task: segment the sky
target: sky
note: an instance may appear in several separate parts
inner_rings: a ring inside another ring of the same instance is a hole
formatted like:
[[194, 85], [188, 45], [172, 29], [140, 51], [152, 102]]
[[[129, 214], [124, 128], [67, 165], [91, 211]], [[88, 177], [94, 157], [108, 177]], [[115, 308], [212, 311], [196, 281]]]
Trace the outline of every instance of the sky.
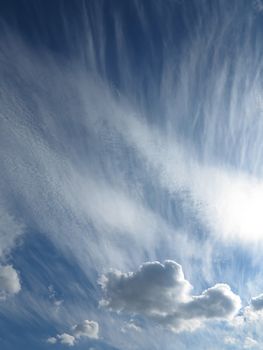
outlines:
[[262, 267], [263, 233], [263, 0], [0, 0], [0, 350], [208, 350], [263, 349], [263, 274]]

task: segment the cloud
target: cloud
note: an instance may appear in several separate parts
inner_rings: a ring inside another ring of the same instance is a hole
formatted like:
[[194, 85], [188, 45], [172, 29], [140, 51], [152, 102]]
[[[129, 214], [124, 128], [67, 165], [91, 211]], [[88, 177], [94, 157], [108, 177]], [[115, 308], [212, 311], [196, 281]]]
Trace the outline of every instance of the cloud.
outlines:
[[47, 339], [47, 343], [51, 344], [55, 344], [57, 341], [58, 340], [54, 337], [50, 337]]
[[9, 254], [12, 249], [15, 245], [18, 238], [19, 237], [24, 233], [24, 225], [20, 222], [13, 216], [7, 210], [2, 202], [0, 202], [0, 224], [1, 222], [0, 231], [0, 259], [6, 258], [4, 257]]
[[62, 344], [68, 345], [69, 346], [73, 346], [75, 343], [75, 337], [69, 334], [65, 333], [61, 334], [58, 334], [57, 337], [58, 341]]
[[67, 333], [63, 333], [61, 334], [57, 334], [56, 337], [49, 337], [46, 341], [48, 342], [46, 343], [53, 344], [60, 343], [64, 345], [73, 346], [75, 345], [75, 341], [76, 341], [75, 337]]
[[226, 336], [224, 339], [224, 343], [230, 345], [234, 345], [238, 343], [237, 339], [231, 336]]
[[210, 229], [212, 233], [226, 240], [232, 240], [238, 238], [242, 241], [257, 241], [261, 239], [263, 223], [261, 212], [263, 204], [263, 180], [254, 174], [248, 174], [242, 170], [228, 167], [221, 164], [212, 164], [208, 161], [200, 163], [196, 151], [182, 142], [178, 143], [176, 137], [170, 139], [156, 128], [145, 123], [140, 116], [130, 113], [125, 120], [117, 120], [115, 127], [125, 138], [126, 142], [131, 144], [139, 154], [153, 170], [153, 174], [157, 177], [162, 187], [167, 189], [175, 195], [179, 193], [184, 194], [188, 208], [194, 209], [195, 214], [204, 225]]
[[245, 307], [242, 311], [241, 315], [238, 316], [234, 321], [234, 325], [238, 327], [244, 326], [246, 324], [252, 324], [263, 319], [263, 294], [259, 295], [251, 298], [249, 305]]
[[[116, 107], [114, 98], [103, 89], [91, 80], [88, 72], [80, 67], [81, 75], [88, 80], [83, 86], [84, 104], [80, 95], [81, 79], [73, 72], [67, 75], [68, 66], [62, 71], [48, 59], [44, 63], [45, 70], [38, 63], [39, 57], [27, 58], [27, 53], [19, 48], [20, 55], [13, 55], [13, 66], [7, 62], [10, 56], [7, 50], [3, 50], [7, 59], [1, 57], [7, 71], [16, 72], [16, 82], [2, 80], [3, 122], [1, 145], [3, 152], [3, 188], [10, 187], [6, 196], [14, 199], [36, 231], [45, 232], [59, 247], [64, 246], [78, 258], [81, 267], [94, 266], [100, 271], [101, 266], [121, 266], [122, 272], [128, 266], [144, 259], [155, 259], [155, 252], [160, 251], [154, 228], [158, 226], [157, 215], [148, 215], [147, 206], [155, 207], [154, 198], [148, 201], [140, 187], [149, 192], [148, 183], [153, 183], [153, 195], [161, 204], [155, 208], [166, 218], [173, 215], [178, 203], [167, 204], [166, 188], [171, 193], [184, 191], [198, 214], [214, 231], [218, 230], [222, 235], [231, 236], [232, 232], [238, 232], [238, 237], [248, 240], [260, 237], [262, 220], [262, 191], [257, 184], [251, 186], [251, 177], [246, 181], [237, 181], [238, 172], [234, 172], [232, 177], [226, 169], [230, 159], [223, 157], [236, 151], [229, 147], [225, 156], [222, 151], [225, 142], [218, 137], [219, 130], [225, 138], [229, 133], [243, 154], [247, 152], [239, 144], [237, 139], [249, 126], [235, 105], [235, 92], [241, 88], [246, 96], [246, 86], [254, 87], [249, 84], [235, 85], [235, 67], [232, 75], [234, 89], [231, 100], [231, 106], [234, 110], [228, 123], [220, 112], [224, 101], [218, 90], [231, 86], [217, 70], [212, 74], [217, 84], [199, 85], [197, 81], [202, 81], [202, 57], [212, 57], [202, 53], [207, 49], [197, 40], [192, 47], [188, 45], [193, 62], [187, 62], [186, 66], [179, 66], [182, 76], [176, 71], [176, 80], [183, 84], [171, 89], [173, 107], [170, 103], [164, 108], [167, 112], [145, 124], [133, 120], [134, 110], [129, 110], [125, 104]], [[148, 317], [178, 328], [187, 318], [196, 324], [202, 319], [212, 318], [211, 309], [218, 297], [224, 307], [229, 291], [226, 285], [218, 285], [196, 297], [191, 295], [189, 284], [183, 276], [183, 284], [176, 278], [173, 287], [165, 287], [148, 289], [144, 286], [146, 305], [142, 295], [136, 294], [136, 298], [126, 295], [119, 300], [112, 298], [110, 307], [130, 312], [142, 312]], [[114, 133], [107, 133], [108, 129], [92, 127], [102, 125], [99, 115], [108, 116], [113, 120], [118, 113], [127, 125], [120, 124], [118, 131], [125, 137], [123, 144]], [[184, 146], [182, 138], [188, 134], [191, 140], [206, 144], [200, 151], [200, 161]], [[189, 93], [193, 87], [192, 83], [197, 85], [193, 92], [209, 91], [208, 96], [199, 96], [201, 103], [195, 108], [195, 101]], [[150, 124], [170, 129], [171, 137], [153, 129]], [[254, 149], [261, 149], [261, 139], [252, 133]], [[157, 172], [165, 191], [156, 184], [152, 167]], [[178, 141], [173, 125], [180, 125], [182, 132]], [[206, 115], [206, 120], [192, 120], [184, 117], [198, 118], [198, 113]], [[162, 254], [166, 254], [167, 245], [167, 234], [163, 233], [164, 248]], [[183, 103], [188, 108], [192, 103], [197, 112], [181, 109]], [[244, 105], [238, 97], [239, 108], [250, 107], [254, 103]], [[211, 37], [203, 42], [217, 42], [211, 30]], [[125, 71], [120, 74], [129, 84]], [[85, 268], [86, 273], [92, 275], [93, 269]], [[225, 128], [221, 128], [215, 121], [221, 121]], [[244, 126], [240, 128], [238, 120], [243, 120]], [[188, 125], [196, 132], [188, 133]], [[143, 115], [137, 119], [147, 120], [147, 116]], [[143, 169], [133, 166], [137, 161]], [[130, 193], [131, 186], [138, 194]], [[74, 99], [81, 108], [75, 108]], [[107, 66], [101, 56], [102, 66]], [[127, 150], [126, 145], [132, 145], [131, 150]], [[183, 124], [180, 120], [181, 116], [186, 120]], [[208, 140], [214, 140], [216, 148]], [[205, 157], [208, 153], [216, 158]], [[128, 285], [139, 285], [130, 281]], [[92, 264], [86, 264], [89, 257]], [[204, 277], [200, 275], [200, 285]], [[123, 174], [131, 175], [125, 179]], [[196, 130], [200, 131], [200, 140]], [[181, 244], [176, 250], [182, 250]], [[169, 116], [169, 109], [174, 111]], [[165, 85], [167, 80], [161, 79]], [[140, 87], [136, 89], [140, 95]], [[196, 46], [200, 52], [195, 52]], [[112, 265], [106, 265], [109, 260]]]
[[122, 332], [125, 333], [128, 331], [137, 332], [141, 332], [142, 330], [142, 328], [137, 325], [132, 321], [126, 323], [125, 324], [121, 329]]
[[13, 267], [12, 265], [8, 265], [4, 266], [0, 266], [0, 299], [5, 299], [9, 296], [16, 294], [21, 290], [21, 286], [19, 277], [17, 272]]
[[181, 266], [175, 262], [167, 260], [162, 264], [158, 262], [148, 262], [141, 265], [138, 271], [134, 272], [123, 273], [119, 271], [113, 270], [105, 275], [99, 280], [106, 297], [101, 303], [103, 305], [110, 309], [118, 311], [125, 311], [138, 313], [142, 313], [149, 316], [162, 314], [164, 312], [168, 313], [174, 303], [180, 303], [185, 301], [189, 298], [188, 293], [192, 287], [189, 282], [185, 280]]
[[258, 342], [254, 339], [248, 336], [241, 340], [237, 338], [230, 336], [226, 336], [224, 339], [224, 343], [231, 346], [231, 345], [235, 346], [233, 345], [239, 346], [239, 348], [248, 349], [254, 348], [258, 346]]
[[248, 305], [242, 309], [240, 315], [239, 315], [234, 319], [232, 323], [234, 327], [236, 327], [243, 328], [247, 326], [250, 327], [255, 327], [256, 322], [257, 323], [261, 323], [263, 319], [263, 294], [259, 295], [251, 298], [249, 305]]
[[181, 266], [173, 260], [166, 260], [163, 265], [159, 262], [149, 262], [142, 264], [136, 272], [131, 272], [125, 273], [115, 270], [113, 270], [102, 276], [99, 281], [102, 287], [104, 294], [104, 298], [100, 304], [110, 310], [125, 313], [142, 315], [168, 327], [175, 332], [195, 329], [202, 325], [202, 321], [213, 319], [229, 320], [235, 316], [241, 307], [241, 302], [239, 296], [233, 293], [228, 285], [224, 284], [218, 284], [204, 291], [201, 295], [195, 296], [191, 294], [192, 286], [185, 278]]
[[77, 338], [83, 337], [87, 337], [93, 339], [98, 339], [99, 329], [99, 325], [97, 322], [93, 321], [86, 320], [82, 323], [78, 324], [73, 327], [73, 335]]
[[99, 337], [99, 325], [97, 322], [90, 320], [85, 320], [81, 323], [77, 324], [72, 327], [72, 330], [71, 334], [67, 333], [58, 334], [54, 337], [49, 337], [47, 340], [48, 343], [53, 344], [59, 342], [66, 345], [72, 346], [82, 337], [86, 337], [92, 339], [98, 339]]
[[231, 291], [230, 287], [226, 284], [216, 284], [216, 285], [206, 290], [199, 296], [193, 296], [191, 301], [185, 304], [184, 304], [182, 308], [185, 312], [186, 317], [192, 318], [196, 318], [202, 317], [207, 319], [212, 318], [233, 318], [239, 309], [241, 305], [240, 304], [240, 298]]

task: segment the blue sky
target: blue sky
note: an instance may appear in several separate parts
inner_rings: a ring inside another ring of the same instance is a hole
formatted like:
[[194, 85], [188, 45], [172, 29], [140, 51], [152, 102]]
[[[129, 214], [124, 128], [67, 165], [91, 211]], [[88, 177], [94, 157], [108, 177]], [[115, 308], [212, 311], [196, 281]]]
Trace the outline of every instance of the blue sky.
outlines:
[[261, 0], [208, 1], [204, 0], [91, 0], [87, 1], [3, 0], [0, 4], [0, 239], [0, 348], [4, 350], [44, 350], [48, 349], [107, 350], [261, 349], [263, 321], [263, 275], [262, 271], [263, 199], [263, 143], [262, 37], [263, 4]]

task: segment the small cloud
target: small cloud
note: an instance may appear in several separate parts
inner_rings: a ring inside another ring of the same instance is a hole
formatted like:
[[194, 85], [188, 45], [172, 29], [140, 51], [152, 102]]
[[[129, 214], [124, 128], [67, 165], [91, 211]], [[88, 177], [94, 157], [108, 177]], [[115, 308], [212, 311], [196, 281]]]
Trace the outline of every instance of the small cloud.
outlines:
[[126, 323], [121, 329], [122, 332], [125, 333], [128, 331], [139, 332], [143, 331], [142, 330], [141, 327], [140, 327], [133, 322], [128, 322], [130, 323]]
[[64, 344], [70, 346], [74, 346], [78, 339], [82, 337], [87, 337], [91, 339], [98, 339], [99, 337], [99, 324], [96, 322], [91, 320], [86, 320], [72, 327], [72, 334], [65, 333], [61, 334], [58, 334], [54, 337], [49, 337], [46, 341], [50, 344], [55, 344], [59, 342], [59, 343]]
[[60, 343], [63, 344], [70, 346], [73, 346], [75, 343], [75, 337], [69, 334], [65, 333], [57, 335], [57, 338]]
[[73, 327], [73, 333], [76, 338], [84, 337], [88, 337], [92, 339], [98, 339], [99, 329], [99, 325], [97, 322], [93, 321], [86, 320], [82, 323], [78, 324]]
[[0, 266], [0, 299], [4, 300], [5, 299], [9, 296], [16, 294], [21, 290], [21, 286], [18, 274], [16, 270], [11, 265], [8, 265], [4, 266]]
[[54, 337], [49, 337], [46, 341], [48, 342], [46, 343], [53, 344], [57, 343], [57, 339]]
[[230, 345], [234, 345], [238, 343], [237, 339], [233, 337], [229, 336], [228, 336], [224, 338], [224, 343]]
[[236, 315], [242, 305], [239, 296], [233, 293], [227, 284], [218, 284], [204, 291], [201, 295], [195, 296], [191, 295], [192, 286], [185, 278], [181, 266], [174, 261], [167, 260], [162, 264], [156, 261], [144, 263], [139, 267], [138, 271], [125, 273], [115, 270], [110, 271], [99, 280], [105, 296], [100, 304], [112, 311], [122, 312], [141, 315], [156, 321], [176, 332], [184, 330], [193, 330], [201, 326], [204, 321], [216, 319], [230, 320]]
[[52, 344], [60, 343], [66, 345], [70, 346], [74, 346], [76, 341], [75, 337], [67, 333], [63, 333], [61, 334], [57, 334], [56, 337], [49, 337], [46, 341], [47, 343]]

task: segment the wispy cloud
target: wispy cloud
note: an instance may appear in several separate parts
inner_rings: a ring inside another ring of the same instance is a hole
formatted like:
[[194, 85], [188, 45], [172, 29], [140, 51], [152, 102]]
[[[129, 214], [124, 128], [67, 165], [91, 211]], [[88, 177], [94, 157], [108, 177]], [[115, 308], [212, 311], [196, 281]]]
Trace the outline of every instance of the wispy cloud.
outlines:
[[[67, 43], [76, 55], [67, 60], [42, 47], [34, 50], [2, 23], [4, 34], [0, 45], [1, 107], [0, 149], [1, 165], [0, 189], [2, 197], [0, 209], [1, 228], [0, 243], [1, 274], [0, 289], [4, 295], [21, 293], [21, 304], [16, 299], [7, 312], [21, 314], [26, 320], [45, 319], [61, 326], [47, 342], [74, 345], [80, 336], [96, 339], [99, 333], [95, 323], [76, 324], [80, 320], [92, 315], [84, 298], [71, 302], [55, 296], [52, 287], [47, 294], [47, 301], [27, 290], [18, 293], [26, 276], [31, 277], [36, 286], [47, 289], [53, 282], [21, 267], [18, 274], [11, 265], [12, 250], [23, 233], [27, 231], [34, 235], [43, 234], [52, 242], [59, 253], [70, 260], [74, 258], [75, 268], [83, 272], [94, 289], [94, 304], [100, 297], [96, 284], [97, 276], [104, 272], [105, 304], [115, 310], [138, 314], [177, 330], [194, 328], [211, 320], [231, 318], [240, 308], [240, 298], [230, 290], [228, 284], [216, 284], [218, 269], [223, 275], [233, 267], [230, 281], [240, 266], [236, 263], [228, 267], [225, 253], [219, 249], [261, 242], [263, 223], [261, 212], [263, 205], [262, 160], [262, 57], [261, 38], [253, 23], [255, 5], [251, 3], [243, 14], [237, 1], [226, 10], [224, 1], [212, 8], [202, 1], [196, 10], [196, 18], [188, 17], [188, 2], [154, 2], [150, 12], [145, 3], [135, 1], [129, 14], [122, 17], [121, 12], [109, 9], [109, 20], [112, 24], [109, 37], [103, 18], [102, 2], [95, 3], [91, 16], [87, 14], [89, 4], [82, 4], [81, 27], [84, 33], [78, 33], [75, 44]], [[146, 338], [152, 349], [160, 347], [146, 326], [138, 333], [137, 323], [128, 323], [124, 314], [113, 315], [101, 309], [97, 311], [100, 330], [114, 344], [123, 345], [126, 337], [133, 337], [142, 349]], [[125, 28], [131, 12], [135, 17], [141, 42], [132, 43], [132, 34]], [[176, 263], [154, 263], [135, 268], [145, 261], [163, 260], [168, 258], [178, 260], [187, 272], [187, 280]], [[150, 267], [159, 270], [163, 283], [166, 276], [171, 285], [157, 289], [156, 271], [148, 275]], [[184, 30], [178, 34], [173, 16], [178, 9]], [[77, 295], [85, 295], [85, 288], [74, 285], [71, 291]], [[138, 280], [142, 274], [145, 278], [143, 285], [144, 294], [140, 292]], [[63, 289], [63, 276], [51, 272]], [[129, 295], [126, 285], [134, 287], [137, 297]], [[184, 339], [178, 334], [179, 348], [185, 349]], [[189, 280], [194, 281], [196, 295], [192, 293]], [[241, 344], [254, 344], [244, 336]], [[67, 333], [63, 333], [72, 323], [77, 325]], [[109, 274], [105, 272], [110, 265], [115, 270]], [[111, 328], [111, 317], [119, 327]], [[109, 45], [113, 51], [109, 65]], [[251, 304], [260, 302], [261, 297], [253, 299]], [[125, 329], [125, 333], [117, 334], [116, 329]], [[217, 249], [221, 253], [220, 258], [213, 252]], [[53, 267], [46, 264], [46, 270], [52, 271]], [[166, 342], [169, 349], [170, 337]], [[164, 341], [166, 333], [159, 340]]]

